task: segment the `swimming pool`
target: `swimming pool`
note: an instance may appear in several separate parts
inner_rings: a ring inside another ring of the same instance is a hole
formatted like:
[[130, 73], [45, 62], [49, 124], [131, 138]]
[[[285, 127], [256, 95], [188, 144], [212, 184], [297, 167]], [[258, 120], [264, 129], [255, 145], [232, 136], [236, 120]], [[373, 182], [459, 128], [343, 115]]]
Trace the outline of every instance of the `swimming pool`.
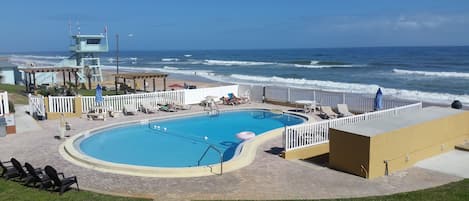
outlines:
[[[141, 166], [158, 167], [191, 167], [198, 166], [199, 160], [209, 145], [213, 145], [223, 153], [223, 161], [230, 160], [236, 153], [236, 149], [242, 141], [236, 138], [236, 134], [243, 131], [251, 131], [258, 135], [271, 130], [304, 122], [302, 117], [286, 114], [277, 114], [267, 110], [243, 110], [239, 111], [222, 112], [216, 116], [210, 116], [206, 114], [172, 119], [136, 123], [109, 128], [88, 134], [74, 141], [74, 147], [84, 154], [96, 159], [113, 163]], [[200, 166], [220, 163], [220, 156], [215, 150], [209, 150], [204, 158], [200, 162]]]

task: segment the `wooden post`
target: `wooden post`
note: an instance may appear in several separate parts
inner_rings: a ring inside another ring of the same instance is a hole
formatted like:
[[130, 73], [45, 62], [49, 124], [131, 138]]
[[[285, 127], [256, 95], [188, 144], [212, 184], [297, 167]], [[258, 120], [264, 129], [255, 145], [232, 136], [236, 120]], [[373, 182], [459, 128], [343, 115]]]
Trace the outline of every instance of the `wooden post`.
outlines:
[[69, 70], [68, 75], [69, 81], [71, 84], [71, 72]]
[[166, 91], [166, 77], [164, 77], [163, 80], [164, 89], [162, 90]]
[[65, 71], [63, 71], [63, 83], [64, 89], [66, 86], [66, 82]]
[[33, 73], [33, 80], [34, 84], [33, 82], [34, 86], [34, 90], [36, 90], [37, 86], [36, 84], [36, 80], [35, 73]]
[[155, 78], [153, 78], [153, 92], [155, 92], [156, 91]]
[[143, 79], [144, 91], [145, 93], [146, 91], [146, 79]]
[[136, 79], [134, 77], [133, 81], [134, 81], [133, 85], [134, 83], [134, 90], [137, 91], [136, 84]]
[[75, 78], [75, 84], [77, 90], [78, 88], [78, 72], [75, 72], [75, 76], [74, 74]]
[[24, 78], [25, 82], [25, 86], [26, 90], [24, 91], [28, 92], [29, 92], [29, 91], [28, 87], [29, 89], [28, 85], [29, 87], [28, 76], [30, 74], [25, 72], [24, 77], [25, 75], [25, 80]]

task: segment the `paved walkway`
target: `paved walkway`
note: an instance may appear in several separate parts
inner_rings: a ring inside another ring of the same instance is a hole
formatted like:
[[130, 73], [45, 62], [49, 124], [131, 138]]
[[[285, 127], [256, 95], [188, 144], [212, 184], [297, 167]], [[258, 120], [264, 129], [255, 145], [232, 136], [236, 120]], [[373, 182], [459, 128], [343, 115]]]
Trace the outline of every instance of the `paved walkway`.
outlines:
[[26, 113], [28, 105], [15, 105], [15, 111], [16, 109], [15, 116], [15, 121], [17, 126], [16, 131], [19, 134], [31, 131], [37, 131], [42, 129], [38, 123], [37, 124], [36, 120]]
[[[310, 162], [284, 160], [276, 154], [281, 148], [281, 136], [267, 142], [257, 149], [255, 162], [244, 168], [218, 176], [211, 176], [191, 178], [147, 178], [113, 174], [100, 172], [76, 166], [63, 159], [58, 152], [58, 146], [62, 141], [53, 138], [58, 134], [58, 120], [49, 120], [39, 122], [43, 129], [39, 132], [32, 131], [0, 138], [0, 159], [6, 160], [13, 156], [23, 162], [27, 161], [38, 167], [52, 165], [67, 175], [77, 175], [81, 187], [103, 192], [151, 197], [157, 200], [223, 199], [310, 199], [333, 198], [355, 197], [390, 194], [399, 192], [410, 191], [437, 186], [462, 179], [461, 177], [454, 176], [416, 167], [395, 173], [391, 176], [368, 180], [352, 175], [340, 172]], [[158, 116], [171, 115], [171, 113], [161, 113], [150, 115], [141, 114], [131, 117], [111, 118], [105, 122], [99, 121], [90, 121], [83, 119], [67, 119], [72, 125], [72, 130], [68, 134], [73, 135], [81, 131], [99, 126], [108, 123], [113, 123]], [[240, 107], [273, 107], [269, 105], [261, 105], [252, 103]], [[193, 107], [193, 110], [201, 111], [201, 107]], [[190, 112], [188, 111], [181, 111], [176, 113]]]
[[421, 161], [416, 164], [417, 167], [419, 167], [444, 173], [461, 177], [469, 178], [469, 151], [454, 150], [449, 152], [438, 155]]

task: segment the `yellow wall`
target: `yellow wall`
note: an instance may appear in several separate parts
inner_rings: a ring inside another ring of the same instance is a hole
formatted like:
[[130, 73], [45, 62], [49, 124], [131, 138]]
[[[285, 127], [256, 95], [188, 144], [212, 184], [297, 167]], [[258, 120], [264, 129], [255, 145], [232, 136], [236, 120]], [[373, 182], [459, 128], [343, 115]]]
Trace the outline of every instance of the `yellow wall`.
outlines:
[[384, 161], [388, 159], [388, 167], [389, 173], [407, 168], [421, 160], [453, 149], [456, 144], [460, 144], [469, 139], [469, 112], [464, 112], [418, 124], [370, 137], [361, 136], [333, 129], [330, 130], [330, 157], [329, 162], [331, 167], [337, 169], [364, 177], [367, 177], [359, 167], [363, 164], [369, 174], [367, 178], [375, 178], [385, 175], [385, 165]]
[[[80, 96], [76, 96], [74, 100], [74, 112], [72, 113], [63, 113], [65, 118], [76, 117], [81, 117], [82, 113], [82, 103], [81, 98]], [[62, 113], [53, 112], [49, 112], [49, 104], [48, 97], [45, 97], [44, 100], [45, 108], [47, 119], [53, 120], [54, 119], [58, 119], [60, 118]]]
[[325, 154], [329, 152], [329, 143], [323, 143], [325, 144], [321, 144], [309, 147], [303, 148], [285, 152], [284, 154], [284, 158], [289, 160], [298, 159], [304, 159], [313, 157]]
[[449, 151], [454, 149], [455, 145], [462, 143], [464, 140], [469, 139], [469, 112], [465, 112], [426, 122], [409, 127], [393, 131], [372, 137], [370, 145], [370, 161], [369, 178], [373, 178], [383, 176], [385, 171], [385, 165], [384, 160], [388, 160], [388, 169], [389, 173], [407, 168], [413, 165], [417, 162], [426, 158], [445, 152]]
[[369, 144], [370, 142], [368, 137], [353, 134], [342, 131], [336, 130], [331, 128], [329, 134], [330, 138], [329, 145], [330, 150], [329, 157], [329, 167], [340, 170], [344, 170], [350, 173], [364, 177], [366, 177], [368, 173], [369, 165]]

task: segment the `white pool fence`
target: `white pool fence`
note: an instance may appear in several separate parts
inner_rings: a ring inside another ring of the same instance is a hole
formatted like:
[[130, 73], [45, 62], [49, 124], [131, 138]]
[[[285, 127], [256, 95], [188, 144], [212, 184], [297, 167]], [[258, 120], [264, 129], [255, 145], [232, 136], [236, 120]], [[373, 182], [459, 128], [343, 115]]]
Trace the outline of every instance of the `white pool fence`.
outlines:
[[322, 121], [291, 126], [286, 127], [284, 133], [284, 143], [285, 151], [289, 151], [293, 150], [317, 145], [329, 142], [329, 128], [332, 128], [343, 125], [348, 125], [367, 120], [372, 120], [386, 118], [384, 117], [396, 116], [403, 113], [417, 111], [422, 109], [422, 103], [416, 103], [408, 105], [377, 111], [346, 117]]

